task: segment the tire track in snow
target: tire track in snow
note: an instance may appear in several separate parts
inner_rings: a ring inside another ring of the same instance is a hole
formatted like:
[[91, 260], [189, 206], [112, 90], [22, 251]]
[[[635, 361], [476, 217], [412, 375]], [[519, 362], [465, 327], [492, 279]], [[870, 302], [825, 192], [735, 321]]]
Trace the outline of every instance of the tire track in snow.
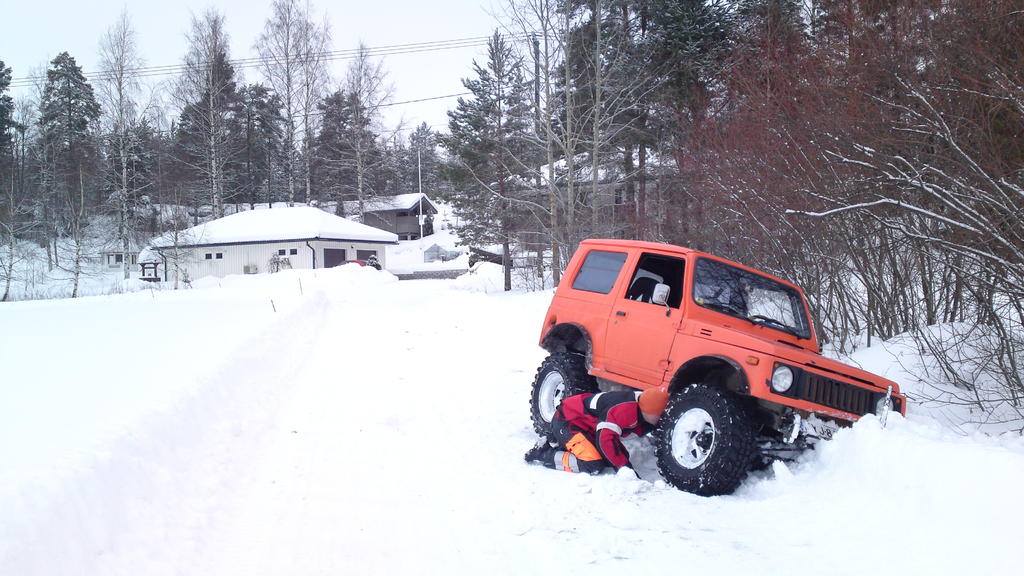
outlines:
[[[374, 292], [333, 298], [324, 315], [328, 318], [307, 356], [311, 362], [295, 375], [295, 394], [282, 406], [266, 449], [239, 491], [247, 505], [222, 533], [224, 542], [192, 573], [215, 574], [241, 570], [249, 574], [304, 573], [414, 573], [466, 569], [467, 560], [477, 564], [482, 556], [501, 560], [501, 544], [492, 531], [507, 532], [500, 492], [487, 487], [488, 469], [521, 464], [521, 454], [503, 453], [508, 432], [501, 421], [482, 427], [496, 413], [510, 410], [505, 401], [510, 391], [515, 397], [515, 419], [524, 433], [522, 385], [532, 374], [509, 367], [523, 354], [500, 355], [502, 346], [533, 348], [534, 319], [513, 320], [514, 310], [491, 313], [501, 305], [494, 297], [454, 290], [446, 283], [388, 285]], [[492, 355], [467, 359], [452, 334], [485, 335], [489, 327], [528, 327], [495, 334]], [[493, 434], [503, 441], [487, 446]]]
[[[22, 568], [21, 574], [104, 574], [180, 574], [181, 559], [196, 556], [219, 518], [224, 515], [222, 494], [237, 473], [248, 465], [278, 398], [288, 390], [284, 376], [294, 369], [294, 360], [277, 356], [276, 338], [298, 339], [309, 330], [308, 318], [318, 319], [319, 314], [302, 314], [302, 323], [296, 323], [296, 313], [282, 313], [280, 318], [263, 325], [267, 332], [253, 335], [230, 354], [218, 370], [203, 377], [189, 394], [113, 443], [107, 452], [96, 456], [89, 468], [77, 471], [37, 515], [37, 524], [12, 545], [7, 556], [0, 559], [0, 574], [5, 563]], [[46, 549], [33, 543], [61, 541], [61, 549]]]

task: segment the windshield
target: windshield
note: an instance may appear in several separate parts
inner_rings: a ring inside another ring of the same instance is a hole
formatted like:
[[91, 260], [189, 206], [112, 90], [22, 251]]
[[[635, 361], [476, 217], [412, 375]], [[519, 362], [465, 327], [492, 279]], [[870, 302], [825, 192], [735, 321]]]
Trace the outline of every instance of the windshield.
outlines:
[[696, 263], [693, 296], [695, 302], [700, 306], [741, 318], [805, 339], [810, 339], [809, 325], [801, 296], [796, 290], [775, 280], [710, 259], [700, 258]]

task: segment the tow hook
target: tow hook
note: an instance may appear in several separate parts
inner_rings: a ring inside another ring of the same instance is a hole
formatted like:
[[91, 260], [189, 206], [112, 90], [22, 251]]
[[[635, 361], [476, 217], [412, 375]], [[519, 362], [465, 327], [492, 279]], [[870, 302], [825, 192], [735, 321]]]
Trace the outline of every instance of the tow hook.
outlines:
[[796, 440], [801, 430], [801, 426], [802, 420], [800, 414], [794, 412], [792, 415], [792, 419], [785, 433], [785, 437], [784, 442], [787, 444], [793, 444]]
[[881, 425], [884, 430], [885, 426], [886, 428], [887, 418], [891, 409], [892, 403], [891, 399], [893, 387], [889, 384], [885, 398], [884, 406], [882, 408], [882, 413], [880, 416]]

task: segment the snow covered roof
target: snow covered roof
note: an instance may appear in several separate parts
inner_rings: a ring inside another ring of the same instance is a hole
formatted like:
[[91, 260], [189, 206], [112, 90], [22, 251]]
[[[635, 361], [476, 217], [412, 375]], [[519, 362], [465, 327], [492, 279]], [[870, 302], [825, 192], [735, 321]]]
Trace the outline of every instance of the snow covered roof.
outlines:
[[[397, 243], [397, 235], [389, 232], [333, 215], [316, 208], [305, 206], [290, 207], [244, 211], [207, 222], [178, 233], [178, 243], [191, 246], [217, 245], [254, 242], [303, 240], [318, 239], [386, 243], [390, 244]], [[173, 246], [173, 236], [169, 233], [158, 237], [150, 243], [150, 247], [157, 248]]]
[[[422, 198], [425, 204], [437, 212], [437, 207], [424, 193], [410, 193], [393, 196], [381, 196], [368, 199], [364, 203], [366, 212], [373, 212], [395, 210], [411, 210], [417, 207]], [[358, 212], [358, 202], [354, 201], [346, 201], [344, 204], [346, 214], [354, 214]]]

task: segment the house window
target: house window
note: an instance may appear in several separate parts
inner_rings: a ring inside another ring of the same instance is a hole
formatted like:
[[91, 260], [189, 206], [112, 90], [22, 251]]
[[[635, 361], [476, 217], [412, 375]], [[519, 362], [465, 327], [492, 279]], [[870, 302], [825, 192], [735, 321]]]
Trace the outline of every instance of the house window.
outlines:
[[397, 212], [396, 216], [399, 217], [406, 217], [408, 216], [408, 212]]
[[286, 254], [286, 250], [284, 249], [279, 249], [278, 251], [278, 255], [281, 256], [285, 256]]
[[297, 250], [296, 248], [292, 248], [289, 250], [289, 254], [292, 255], [297, 255]]
[[223, 259], [223, 253], [216, 253], [215, 257], [219, 260], [219, 259]]
[[211, 253], [205, 253], [205, 259], [208, 260], [214, 259], [213, 258], [213, 254]]

